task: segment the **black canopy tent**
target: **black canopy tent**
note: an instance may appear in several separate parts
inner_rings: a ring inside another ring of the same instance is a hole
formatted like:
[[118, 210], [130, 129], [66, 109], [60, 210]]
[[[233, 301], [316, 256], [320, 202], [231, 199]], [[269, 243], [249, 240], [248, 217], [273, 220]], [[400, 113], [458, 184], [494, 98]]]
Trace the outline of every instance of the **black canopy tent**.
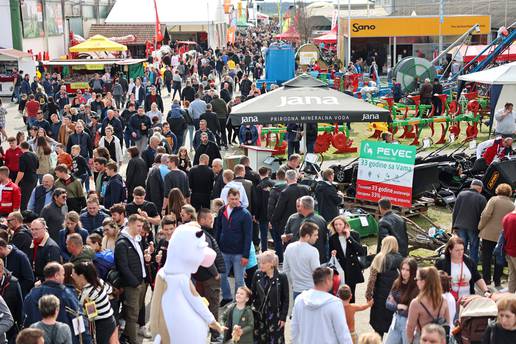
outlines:
[[330, 88], [323, 82], [307, 74], [303, 74], [284, 83], [282, 87], [249, 100], [233, 107], [230, 116], [233, 125], [250, 124], [284, 124], [290, 122], [300, 123], [337, 122], [388, 122], [390, 115], [389, 111]]

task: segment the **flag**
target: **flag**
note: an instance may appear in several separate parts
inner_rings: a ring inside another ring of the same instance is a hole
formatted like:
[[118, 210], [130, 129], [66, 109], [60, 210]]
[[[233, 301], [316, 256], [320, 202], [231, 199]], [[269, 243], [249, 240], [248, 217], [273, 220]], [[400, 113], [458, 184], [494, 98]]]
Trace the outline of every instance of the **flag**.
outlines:
[[163, 35], [162, 35], [158, 13], [157, 5], [156, 0], [152, 0], [154, 1], [155, 15], [156, 19], [155, 36], [156, 42], [159, 42], [163, 40]]

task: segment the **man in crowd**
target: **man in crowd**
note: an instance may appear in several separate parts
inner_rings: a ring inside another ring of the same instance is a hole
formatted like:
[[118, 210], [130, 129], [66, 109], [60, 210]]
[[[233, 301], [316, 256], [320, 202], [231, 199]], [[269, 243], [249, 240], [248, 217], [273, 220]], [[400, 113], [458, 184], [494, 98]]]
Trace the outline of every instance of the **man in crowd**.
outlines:
[[125, 183], [122, 177], [118, 172], [118, 166], [115, 162], [111, 162], [106, 165], [106, 173], [109, 178], [106, 185], [103, 203], [104, 206], [109, 209], [113, 205], [117, 203], [121, 203], [126, 201], [127, 197], [127, 190], [125, 186]]
[[2, 238], [0, 238], [0, 261], [5, 260], [5, 268], [16, 277], [20, 286], [23, 298], [27, 295], [34, 285], [34, 276], [30, 262], [27, 256], [14, 245], [10, 245]]
[[92, 262], [95, 258], [95, 253], [90, 247], [83, 244], [83, 239], [79, 233], [71, 233], [66, 239], [66, 248], [70, 254], [70, 263], [77, 265], [84, 262]]
[[136, 114], [132, 115], [127, 126], [128, 126], [130, 138], [132, 142], [134, 142], [139, 152], [143, 152], [147, 147], [148, 141], [149, 131], [152, 125], [150, 118], [146, 115], [144, 109], [141, 104], [138, 109]]
[[137, 344], [137, 322], [140, 309], [144, 303], [146, 286], [145, 282], [146, 272], [143, 254], [143, 248], [140, 235], [142, 233], [144, 221], [142, 217], [136, 214], [129, 216], [127, 227], [121, 233], [116, 243], [115, 250], [115, 260], [116, 268], [120, 275], [121, 285], [124, 289], [124, 295], [123, 306], [126, 323], [125, 328], [123, 333], [129, 344]]
[[127, 204], [125, 210], [128, 216], [135, 214], [142, 216], [144, 220], [148, 222], [152, 225], [158, 226], [161, 222], [161, 218], [159, 214], [155, 204], [146, 200], [145, 201], [146, 193], [145, 188], [139, 186], [134, 189], [133, 194], [133, 201]]
[[[481, 194], [483, 187], [483, 182], [475, 178], [471, 183], [470, 188], [459, 193], [453, 209], [452, 218], [452, 228], [461, 238], [464, 242], [464, 248], [468, 250], [470, 258], [476, 263], [478, 263], [479, 237], [478, 225], [480, 221], [480, 217], [487, 203], [486, 198]], [[400, 254], [402, 249], [400, 245]]]
[[212, 170], [214, 174], [214, 181], [213, 188], [211, 194], [210, 199], [214, 199], [220, 197], [223, 188], [224, 188], [225, 184], [223, 176], [223, 171], [224, 173], [222, 159], [218, 158], [213, 160], [212, 165]]
[[28, 257], [32, 257], [33, 251], [31, 248], [33, 238], [31, 230], [25, 226], [23, 221], [24, 219], [21, 213], [19, 211], [10, 213], [7, 217], [7, 224], [8, 228], [11, 233], [11, 239], [10, 243], [14, 245]]
[[346, 315], [340, 299], [328, 292], [333, 287], [333, 281], [332, 270], [327, 267], [317, 267], [312, 275], [313, 288], [302, 293], [295, 301], [292, 313], [291, 333], [291, 337], [294, 343], [304, 344], [319, 343], [328, 343], [349, 344], [353, 344], [346, 320]]
[[193, 147], [196, 151], [202, 142], [201, 137], [203, 133], [207, 133], [208, 141], [215, 142], [216, 140], [215, 133], [211, 131], [208, 127], [207, 121], [204, 119], [200, 119], [199, 124], [199, 129], [196, 130], [192, 143]]
[[234, 181], [235, 177], [233, 170], [224, 170], [223, 175], [223, 180], [225, 185], [222, 190], [219, 197], [223, 200], [225, 204], [228, 204], [228, 194], [229, 190], [234, 188], [239, 191], [240, 197], [240, 203], [243, 208], [248, 208], [249, 204], [249, 200], [248, 200], [246, 191], [242, 183]]
[[164, 178], [164, 191], [163, 208], [168, 207], [168, 198], [170, 191], [174, 188], [179, 188], [183, 194], [185, 198], [190, 198], [190, 190], [188, 177], [185, 172], [179, 169], [179, 159], [177, 155], [170, 155], [168, 166], [170, 170]]
[[48, 233], [53, 240], [57, 242], [59, 241], [59, 232], [63, 227], [65, 216], [68, 212], [68, 208], [66, 204], [67, 200], [67, 191], [61, 188], [54, 189], [52, 196], [52, 202], [43, 208], [41, 212], [41, 216], [45, 221], [47, 225]]
[[0, 217], [6, 217], [10, 212], [16, 211], [20, 209], [21, 201], [21, 192], [19, 186], [13, 183], [9, 177], [9, 169], [5, 166], [1, 166], [0, 169]]
[[36, 187], [32, 192], [29, 200], [27, 209], [39, 215], [44, 207], [52, 202], [52, 196], [54, 189], [54, 177], [50, 174], [45, 174], [42, 178], [41, 184]]
[[193, 166], [189, 173], [189, 183], [191, 190], [191, 203], [197, 211], [202, 208], [210, 208], [210, 197], [214, 184], [214, 174], [212, 170], [209, 166], [209, 156], [205, 154], [202, 154], [199, 159], [199, 165]]
[[21, 193], [21, 197], [20, 210], [26, 210], [30, 197], [32, 190], [36, 187], [37, 183], [37, 174], [36, 172], [39, 167], [39, 162], [38, 158], [35, 153], [30, 151], [30, 146], [28, 142], [23, 142], [19, 145], [22, 152], [19, 161], [19, 170], [16, 179], [15, 183], [19, 186]]
[[494, 117], [496, 120], [495, 132], [495, 136], [512, 137], [516, 134], [516, 115], [513, 110], [513, 103], [506, 103], [503, 109], [497, 110]]
[[228, 193], [227, 205], [220, 209], [214, 225], [214, 229], [217, 242], [224, 258], [225, 266], [225, 272], [221, 274], [222, 284], [222, 297], [221, 306], [231, 302], [233, 298], [231, 292], [229, 281], [229, 271], [233, 268], [235, 279], [235, 291], [240, 287], [244, 285], [244, 272], [248, 262], [251, 248], [252, 236], [252, 217], [250, 213], [240, 205], [240, 199], [241, 195], [238, 189], [231, 188]]
[[333, 185], [334, 179], [334, 173], [333, 169], [329, 168], [323, 171], [323, 180], [318, 182], [315, 191], [315, 197], [317, 201], [319, 214], [328, 222], [332, 220], [339, 214], [339, 207], [343, 200], [343, 194], [337, 190], [337, 188]]
[[382, 217], [378, 224], [378, 236], [377, 253], [379, 253], [381, 249], [381, 241], [387, 236], [393, 236], [398, 240], [399, 253], [404, 257], [408, 256], [408, 240], [407, 229], [405, 220], [393, 212], [391, 201], [387, 198], [381, 198], [378, 203], [379, 212]]
[[76, 145], [80, 146], [80, 154], [87, 162], [91, 158], [93, 158], [93, 143], [91, 138], [89, 134], [84, 131], [84, 126], [79, 120], [75, 126], [75, 133], [69, 136], [67, 143], [67, 147], [66, 151], [70, 154], [72, 149], [72, 146]]
[[228, 112], [227, 103], [221, 98], [220, 98], [218, 94], [214, 94], [210, 104], [211, 104], [213, 110], [216, 114], [219, 124], [221, 140], [220, 145], [227, 147], [228, 141], [226, 133], [226, 127]]
[[320, 266], [319, 251], [313, 246], [318, 239], [319, 228], [314, 223], [306, 222], [300, 226], [300, 236], [299, 240], [287, 246], [284, 253], [283, 272], [287, 275], [292, 286], [294, 300], [302, 292], [313, 287], [312, 274], [315, 269]]
[[97, 197], [89, 197], [86, 203], [87, 204], [86, 211], [83, 211], [80, 215], [80, 220], [83, 228], [87, 230], [89, 234], [93, 233], [96, 230], [102, 227], [102, 223], [107, 216], [105, 213], [100, 211], [100, 205]]
[[33, 242], [32, 246], [33, 252], [29, 259], [32, 259], [32, 263], [35, 279], [41, 281], [45, 278], [44, 269], [49, 262], [60, 262], [61, 260], [60, 249], [57, 243], [49, 236], [45, 219], [39, 218], [31, 222], [31, 229], [33, 237]]
[[319, 257], [321, 264], [327, 262], [329, 258], [328, 255], [328, 233], [326, 220], [314, 212], [315, 200], [310, 196], [303, 196], [297, 200], [297, 212], [291, 215], [287, 221], [285, 228], [285, 241], [288, 242], [292, 240], [299, 240], [299, 229], [303, 223], [308, 222], [314, 223], [318, 228], [318, 239], [314, 245], [317, 249], [319, 253]]
[[[190, 115], [192, 119], [196, 130], [199, 129], [200, 121], [200, 116], [206, 112], [206, 105], [207, 105], [205, 101], [201, 99], [199, 93], [196, 93], [194, 97], [196, 98], [191, 102], [189, 107], [188, 110]], [[184, 94], [183, 92], [183, 96], [187, 96]], [[195, 149], [195, 144], [194, 147]]]
[[55, 187], [64, 189], [66, 191], [67, 195], [66, 203], [68, 207], [68, 211], [75, 211], [78, 213], [80, 213], [82, 209], [86, 204], [86, 200], [84, 194], [84, 190], [81, 181], [70, 174], [68, 169], [64, 164], [56, 166], [54, 171], [57, 178], [58, 178], [55, 183]]
[[196, 165], [199, 163], [199, 159], [202, 154], [208, 155], [210, 159], [209, 160], [210, 162], [218, 158], [221, 158], [220, 150], [215, 142], [209, 140], [209, 136], [207, 132], [200, 133], [200, 144], [196, 147], [194, 159], [193, 164]]

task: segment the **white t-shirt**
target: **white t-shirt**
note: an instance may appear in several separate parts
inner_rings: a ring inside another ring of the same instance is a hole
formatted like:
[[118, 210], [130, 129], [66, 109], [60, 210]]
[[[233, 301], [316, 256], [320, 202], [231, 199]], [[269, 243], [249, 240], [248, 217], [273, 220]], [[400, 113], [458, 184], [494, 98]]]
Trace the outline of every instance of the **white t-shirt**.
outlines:
[[452, 327], [453, 325], [456, 312], [456, 301], [452, 294], [449, 292], [447, 292], [443, 294], [443, 296], [448, 304], [449, 316], [449, 323]]
[[[469, 283], [472, 277], [471, 272], [468, 268], [464, 262], [458, 264], [451, 262], [451, 289], [456, 292], [458, 291], [459, 298], [461, 297], [470, 295], [470, 285]], [[462, 274], [460, 273], [462, 268]]]

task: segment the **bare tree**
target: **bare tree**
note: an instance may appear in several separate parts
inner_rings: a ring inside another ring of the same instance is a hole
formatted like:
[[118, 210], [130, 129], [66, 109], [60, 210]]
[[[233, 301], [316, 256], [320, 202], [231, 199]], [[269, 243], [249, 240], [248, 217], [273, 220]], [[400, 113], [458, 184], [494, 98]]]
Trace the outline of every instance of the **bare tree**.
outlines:
[[311, 36], [311, 25], [309, 16], [306, 9], [306, 4], [302, 1], [297, 1], [293, 12], [295, 13], [293, 18], [295, 27], [300, 36], [301, 43], [307, 43]]

